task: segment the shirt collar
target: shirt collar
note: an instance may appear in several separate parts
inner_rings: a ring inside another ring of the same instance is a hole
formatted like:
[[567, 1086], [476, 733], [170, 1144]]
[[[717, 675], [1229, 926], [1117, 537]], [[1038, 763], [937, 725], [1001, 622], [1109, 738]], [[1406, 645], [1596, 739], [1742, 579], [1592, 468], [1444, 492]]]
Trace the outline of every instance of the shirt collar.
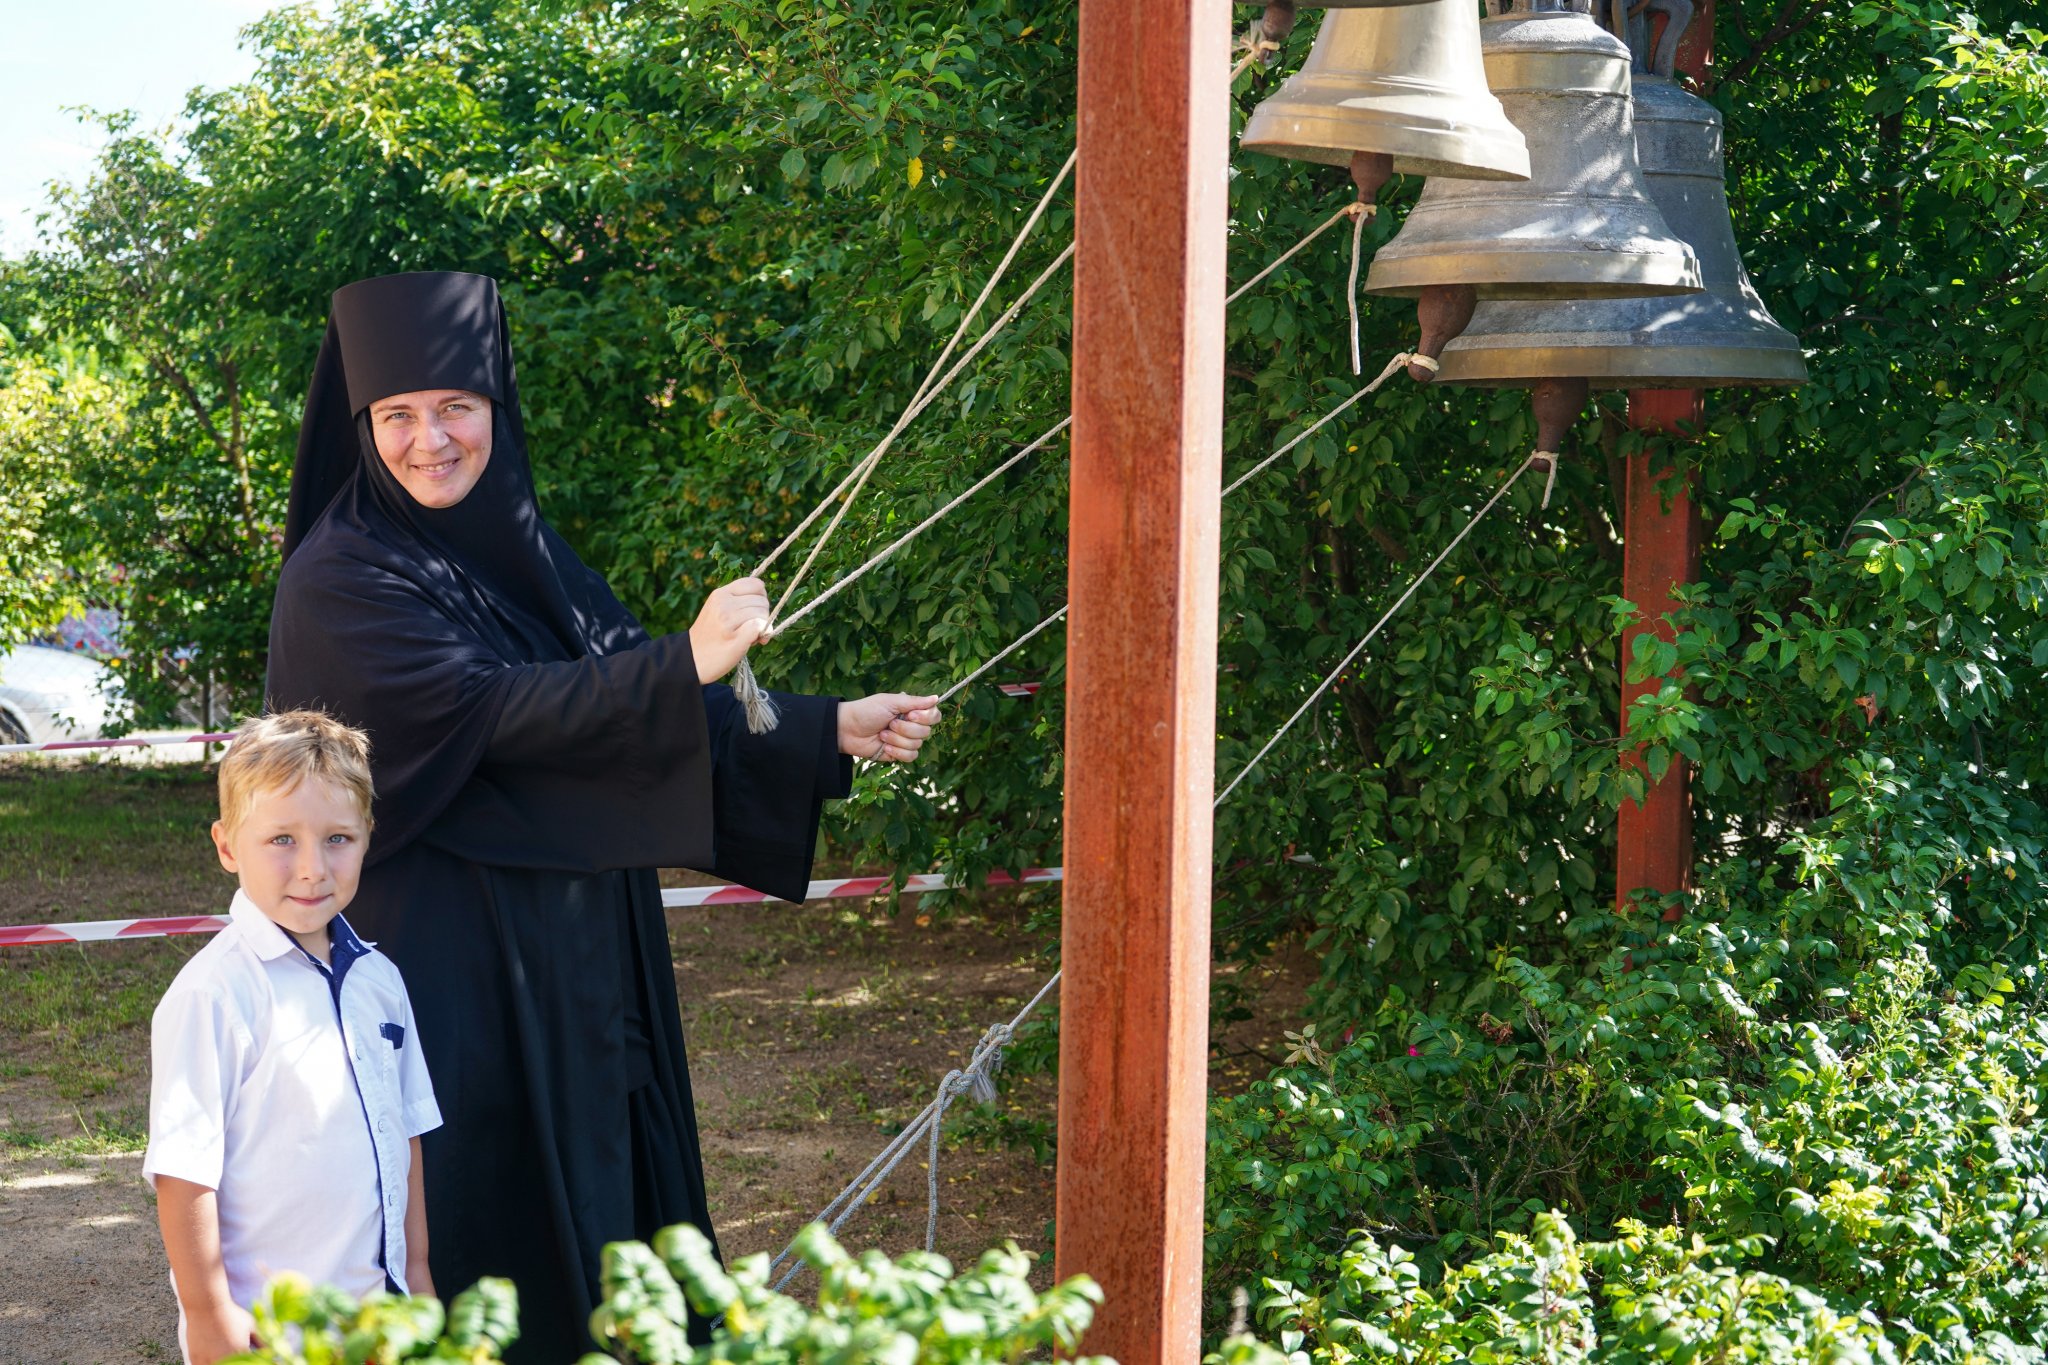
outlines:
[[[261, 911], [245, 893], [238, 888], [231, 903], [231, 918], [261, 960], [269, 961], [298, 949], [299, 945], [291, 935]], [[342, 915], [338, 914], [329, 922], [330, 949], [351, 959], [364, 956], [374, 945], [362, 941]]]
[[288, 933], [262, 912], [244, 892], [237, 889], [231, 905], [231, 919], [260, 959], [271, 961], [292, 951], [298, 946]]
[[328, 926], [332, 950], [353, 959], [367, 954], [374, 945], [362, 941], [349, 924], [344, 915], [337, 913]]

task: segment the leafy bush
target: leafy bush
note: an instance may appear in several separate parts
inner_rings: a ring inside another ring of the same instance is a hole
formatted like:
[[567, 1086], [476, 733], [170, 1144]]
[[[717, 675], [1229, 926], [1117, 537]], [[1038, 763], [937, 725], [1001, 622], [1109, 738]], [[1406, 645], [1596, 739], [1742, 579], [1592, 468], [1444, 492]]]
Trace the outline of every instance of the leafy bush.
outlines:
[[[602, 1301], [592, 1316], [592, 1334], [614, 1354], [585, 1356], [583, 1365], [610, 1365], [614, 1359], [650, 1365], [1003, 1365], [1074, 1350], [1102, 1298], [1096, 1285], [1078, 1276], [1040, 1295], [1027, 1282], [1031, 1259], [1012, 1245], [986, 1252], [975, 1267], [959, 1275], [944, 1257], [913, 1251], [893, 1261], [877, 1251], [851, 1257], [820, 1224], [800, 1233], [796, 1253], [819, 1280], [815, 1309], [773, 1291], [768, 1257], [747, 1257], [727, 1272], [699, 1230], [682, 1224], [657, 1235], [654, 1250], [639, 1242], [610, 1243], [602, 1253]], [[452, 1361], [492, 1365], [517, 1336], [517, 1296], [510, 1282], [487, 1279], [457, 1297], [445, 1315], [437, 1301], [374, 1293], [359, 1304], [333, 1288], [315, 1288], [296, 1275], [273, 1280], [256, 1311], [261, 1350], [233, 1359], [246, 1365], [391, 1365], [404, 1361]], [[709, 1345], [690, 1345], [691, 1309], [716, 1323]], [[1115, 1365], [1106, 1357], [1083, 1357], [1074, 1365]]]
[[2048, 1137], [2040, 1121], [2048, 1096], [2048, 1017], [2003, 1002], [2013, 984], [2001, 971], [1978, 969], [1959, 973], [1957, 998], [1928, 1011], [1914, 998], [1925, 969], [1910, 963], [1879, 963], [1861, 976], [1847, 1015], [1829, 1028], [1809, 1023], [1787, 1030], [1787, 1049], [1767, 1059], [1759, 1083], [1717, 1096], [1701, 1095], [1698, 1087], [1670, 1087], [1660, 1164], [1684, 1177], [1687, 1221], [1728, 1238], [1768, 1238], [1781, 1272], [1875, 1310], [1901, 1342], [1926, 1358], [1961, 1359], [1970, 1348], [2008, 1358], [2018, 1342], [2048, 1342]]
[[[1392, 1317], [1452, 1354], [1385, 1359], [1457, 1358], [1526, 1296], [1502, 1277], [1560, 1252], [1561, 1225], [1540, 1201], [1563, 1195], [1580, 1224], [1616, 1239], [1587, 1250], [1602, 1299], [1590, 1318], [1603, 1359], [1655, 1359], [1674, 1342], [1712, 1342], [1716, 1315], [1754, 1335], [1731, 1359], [1831, 1359], [1758, 1343], [1882, 1339], [1867, 1357], [1963, 1362], [2048, 1360], [2048, 1196], [2048, 1009], [2016, 995], [2037, 993], [2039, 972], [1971, 962], [1943, 977], [1925, 955], [1844, 962], [1836, 913], [1856, 902], [1799, 889], [1756, 907], [1729, 906], [1725, 921], [1610, 922], [1582, 974], [1503, 962], [1496, 985], [1518, 1005], [1469, 1023], [1397, 1012], [1406, 1049], [1363, 1038], [1333, 1056], [1305, 1055], [1212, 1110], [1208, 1203], [1211, 1306], [1232, 1286], [1267, 1285], [1272, 1319], [1327, 1343]], [[1499, 1241], [1504, 1250], [1467, 1262], [1471, 1249]]]
[[1241, 1334], [1207, 1357], [1208, 1365], [1445, 1365], [1466, 1361], [1495, 1365], [1648, 1364], [1652, 1362], [1819, 1362], [1854, 1365], [1901, 1360], [1871, 1316], [1839, 1313], [1820, 1296], [1774, 1275], [1737, 1268], [1744, 1249], [1712, 1246], [1677, 1232], [1628, 1222], [1612, 1242], [1582, 1244], [1563, 1215], [1548, 1210], [1535, 1217], [1530, 1235], [1503, 1234], [1500, 1249], [1457, 1268], [1429, 1287], [1413, 1256], [1363, 1236], [1345, 1250], [1336, 1281], [1315, 1295], [1278, 1282], [1260, 1309], [1279, 1345]]
[[[800, 1365], [859, 1361], [887, 1365], [1007, 1365], [1048, 1352], [1072, 1352], [1101, 1300], [1100, 1290], [1084, 1277], [1076, 1277], [1039, 1296], [1028, 1284], [1029, 1258], [1013, 1245], [986, 1252], [974, 1268], [959, 1275], [944, 1257], [917, 1251], [893, 1260], [876, 1251], [851, 1256], [817, 1223], [798, 1234], [797, 1255], [819, 1278], [815, 1310], [772, 1290], [769, 1257], [753, 1255], [724, 1271], [703, 1234], [689, 1224], [667, 1229], [656, 1238], [655, 1250], [633, 1242], [608, 1245], [603, 1262], [604, 1299], [593, 1318], [594, 1335], [615, 1345], [621, 1358], [655, 1365]], [[720, 1320], [710, 1345], [692, 1349], [685, 1338], [685, 1299], [700, 1315]], [[1093, 1357], [1077, 1365], [1115, 1365], [1105, 1357]], [[584, 1365], [602, 1365], [603, 1357], [587, 1357]]]
[[403, 1361], [463, 1362], [467, 1365], [496, 1365], [505, 1349], [518, 1338], [516, 1289], [509, 1281], [487, 1278], [457, 1296], [445, 1311], [438, 1300], [375, 1292], [359, 1302], [330, 1286], [314, 1286], [300, 1275], [288, 1274], [272, 1279], [254, 1310], [259, 1349], [229, 1358], [223, 1365], [395, 1365]]

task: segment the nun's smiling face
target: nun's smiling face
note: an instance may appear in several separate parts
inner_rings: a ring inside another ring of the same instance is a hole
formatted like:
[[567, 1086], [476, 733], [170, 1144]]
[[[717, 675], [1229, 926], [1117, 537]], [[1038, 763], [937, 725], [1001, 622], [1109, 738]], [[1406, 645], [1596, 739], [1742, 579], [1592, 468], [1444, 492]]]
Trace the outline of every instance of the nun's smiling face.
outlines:
[[369, 408], [377, 452], [392, 475], [415, 501], [426, 508], [451, 508], [469, 494], [487, 466], [492, 448], [491, 400], [482, 395], [458, 389], [401, 393], [377, 401]]

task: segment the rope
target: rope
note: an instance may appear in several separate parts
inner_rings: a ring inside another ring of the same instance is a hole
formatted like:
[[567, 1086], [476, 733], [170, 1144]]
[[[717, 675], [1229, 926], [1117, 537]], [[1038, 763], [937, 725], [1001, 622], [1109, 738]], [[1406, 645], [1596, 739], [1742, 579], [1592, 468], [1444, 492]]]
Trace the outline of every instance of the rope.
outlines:
[[[984, 1103], [994, 1100], [992, 1073], [1015, 1033], [1059, 982], [1063, 973], [1056, 971], [1008, 1024], [995, 1025], [984, 1034], [965, 1067], [946, 1073], [934, 1097], [812, 1221], [825, 1223], [833, 1234], [901, 1164], [921, 1135], [927, 1142], [928, 1209], [926, 1251], [935, 1247], [939, 1204], [938, 1165], [944, 1115], [959, 1094], [971, 1093]], [[782, 626], [788, 628], [939, 521], [989, 483], [1072, 425], [1070, 416], [789, 617]], [[1353, 372], [1360, 373], [1356, 284], [1363, 224], [1372, 214], [1372, 205], [1348, 203], [1226, 297], [1226, 306], [1243, 296], [1347, 215], [1355, 220], [1351, 277]], [[934, 389], [929, 378], [885, 441], [834, 491], [833, 498], [852, 483], [846, 506], [896, 435], [1022, 305], [1045, 279], [1074, 252], [1071, 244], [1058, 260]], [[1225, 498], [1279, 461], [1383, 384], [1417, 356], [1397, 352], [1375, 378], [1232, 482], [1222, 493]], [[1382, 618], [1349, 657], [1354, 658], [1511, 486], [1534, 463], [1535, 456], [1511, 477]], [[952, 698], [1069, 613], [1064, 605], [956, 682], [939, 697], [940, 703]], [[1215, 802], [1218, 806], [1306, 710], [1306, 705], [1291, 718]], [[800, 579], [845, 514], [843, 505], [798, 574]], [[804, 1269], [800, 1264], [786, 1271], [773, 1287], [779, 1292]], [[794, 1240], [771, 1262], [771, 1272], [785, 1263], [794, 1252]], [[774, 553], [778, 554], [818, 515], [817, 509]], [[1232, 79], [1258, 55], [1255, 49]], [[1317, 689], [1317, 697], [1334, 681], [1334, 676]], [[776, 609], [787, 603], [794, 581]]]
[[[1058, 172], [922, 383], [896, 427], [757, 565], [754, 576], [761, 576], [812, 526], [825, 507], [845, 495], [845, 503], [771, 613], [771, 617], [780, 612], [852, 501], [866, 481], [867, 474], [904, 427], [955, 378], [962, 367], [1006, 323], [1043, 282], [1075, 250], [1071, 244], [1010, 311], [984, 334], [981, 344], [942, 378], [937, 378], [946, 361], [1013, 262], [1023, 244], [1076, 164], [1079, 148], [1074, 149]], [[1342, 217], [1354, 211], [1349, 204], [1226, 298], [1226, 306], [1260, 282]], [[1230, 71], [1231, 83], [1260, 60], [1279, 50], [1281, 44], [1257, 36], [1255, 31], [1243, 38], [1244, 56]]]
[[[1054, 194], [1075, 165], [1076, 153], [1071, 154], [1012, 244], [1004, 259], [968, 312], [964, 315], [953, 336], [913, 396], [913, 407], [925, 397], [938, 373], [1011, 263], [1026, 237], [1048, 207]], [[852, 470], [837, 487], [816, 507], [757, 565], [755, 577], [764, 574], [853, 480]]]
[[[983, 1103], [994, 1099], [992, 1074], [1015, 1033], [1059, 983], [1062, 973], [1056, 970], [1008, 1023], [994, 1025], [984, 1034], [964, 1067], [946, 1073], [933, 1099], [811, 1222], [826, 1222], [832, 1234], [859, 1208], [901, 1163], [921, 1136], [929, 1135], [927, 1252], [935, 1247], [938, 1214], [937, 1157], [944, 1113], [963, 1092]], [[791, 1267], [773, 1287], [778, 1293], [805, 1268], [801, 1264]], [[770, 1264], [771, 1273], [794, 1255], [794, 1239]]]
[[1244, 50], [1244, 56], [1231, 68], [1227, 83], [1233, 85], [1239, 77], [1280, 49], [1280, 43], [1257, 36], [1259, 31], [1255, 28], [1239, 41]]
[[1518, 480], [1541, 460], [1547, 460], [1554, 474], [1556, 458], [1533, 453], [1505, 480], [1427, 567], [1412, 580], [1404, 591], [1357, 644], [1242, 769], [1215, 799], [1212, 809], [1220, 806], [1246, 777], [1271, 751], [1280, 740], [1337, 680], [1419, 588], [1448, 558]]
[[[834, 515], [770, 612], [769, 623], [757, 639], [762, 642], [773, 638], [780, 628], [775, 621], [846, 516], [873, 471], [904, 429], [983, 351], [1054, 274], [1072, 258], [1076, 249], [1071, 242], [1006, 312], [981, 337], [933, 386], [923, 388], [886, 436], [786, 540], [785, 546], [825, 508], [845, 493]], [[760, 686], [749, 657], [743, 656], [733, 675], [732, 688], [743, 709], [750, 734], [763, 734], [775, 729], [780, 717], [770, 694]], [[758, 577], [783, 547], [779, 547], [757, 570]]]
[[[1071, 243], [1021, 297], [935, 385], [929, 378], [891, 432], [762, 564], [762, 570], [834, 499], [845, 493], [844, 501], [771, 612], [771, 628], [760, 637], [765, 640], [787, 629], [868, 572], [1071, 425], [1071, 415], [1002, 465], [785, 619], [774, 621], [843, 519], [866, 480], [900, 431], [933, 400], [1075, 252]], [[771, 697], [761, 686], [744, 657], [731, 683], [747, 715], [750, 732], [761, 733], [775, 728], [775, 708]], [[1370, 206], [1354, 203], [1345, 205], [1226, 297], [1226, 305], [1243, 296], [1343, 218], [1369, 216]], [[1398, 355], [1380, 376], [1225, 490], [1225, 496], [1293, 449], [1365, 395], [1371, 393], [1412, 357]], [[1063, 607], [941, 697], [947, 699], [1065, 613]]]
[[[1004, 276], [1077, 162], [1077, 148], [1062, 165], [941, 353], [916, 390], [909, 405], [876, 447], [757, 565], [754, 576], [761, 577], [803, 535], [827, 507], [838, 501], [836, 512], [770, 612], [768, 623], [759, 638], [762, 642], [774, 637], [775, 621], [846, 516], [874, 469], [907, 426], [986, 348], [1075, 251], [1072, 243], [950, 369], [945, 368], [950, 357]], [[732, 676], [732, 689], [743, 710], [750, 733], [763, 734], [775, 729], [780, 719], [771, 697], [760, 684], [749, 659], [744, 655]]]
[[[1407, 363], [1428, 358], [1399, 353], [1391, 358], [1378, 376], [1240, 476], [1223, 490], [1221, 497], [1227, 498], [1245, 484], [1286, 456], [1365, 397], [1374, 392]], [[938, 703], [943, 704], [988, 673], [994, 667], [1065, 616], [1070, 608], [1062, 606], [1002, 649], [939, 696]], [[1290, 255], [1342, 216], [1341, 212], [1286, 254]], [[1248, 288], [1286, 259], [1284, 255], [1242, 288]], [[867, 565], [855, 573], [864, 572]]]
[[1346, 217], [1353, 214], [1357, 206], [1355, 202], [1344, 205], [1321, 224], [1276, 258], [1257, 274], [1245, 282], [1225, 298], [1226, 306], [1233, 303], [1276, 271], [1290, 259]]
[[905, 411], [877, 446], [856, 465], [839, 487], [846, 492], [834, 516], [784, 590], [771, 613], [771, 618], [780, 614], [849, 511], [871, 474], [910, 422], [935, 402], [940, 394], [986, 348], [1054, 274], [1071, 260], [1077, 248], [1071, 243], [1041, 273], [1011, 307], [993, 323], [975, 344], [933, 385], [929, 377]]
[[1362, 255], [1362, 236], [1366, 223], [1375, 216], [1377, 206], [1359, 200], [1345, 209], [1354, 219], [1347, 298], [1350, 327], [1350, 351], [1353, 376], [1363, 373], [1360, 344], [1360, 314], [1358, 304], [1358, 288]]
[[[900, 1165], [921, 1137], [927, 1142], [927, 1252], [935, 1248], [939, 1197], [937, 1170], [944, 1114], [958, 1096], [968, 1092], [984, 1103], [994, 1099], [992, 1074], [1015, 1033], [1061, 980], [1063, 972], [1057, 969], [1010, 1022], [989, 1028], [964, 1067], [946, 1073], [934, 1097], [812, 1221], [825, 1222], [834, 1234]], [[1554, 481], [1558, 456], [1549, 452], [1532, 454], [1504, 481], [1435, 558], [1413, 580], [1364, 637], [1219, 794], [1211, 809], [1220, 806], [1351, 664], [1523, 475], [1542, 461]], [[1413, 357], [1403, 353], [1392, 357], [1379, 376], [1232, 483], [1222, 494], [1228, 496], [1385, 382]], [[1068, 613], [1064, 605], [947, 690], [939, 700], [951, 698]], [[786, 1271], [773, 1287], [779, 1292], [805, 1268], [799, 1264]], [[794, 1239], [771, 1263], [771, 1272], [788, 1261], [795, 1249]]]
[[964, 678], [952, 685], [937, 701], [942, 704], [979, 679], [999, 663], [1066, 615], [1069, 607], [1063, 606], [1012, 642]]
[[1227, 498], [1246, 483], [1269, 468], [1358, 402], [1375, 391], [1414, 358], [1406, 352], [1394, 355], [1376, 378], [1355, 392], [1312, 425], [1249, 469], [1224, 489], [1221, 496]]
[[1073, 418], [1069, 416], [1036, 440], [1003, 462], [973, 485], [931, 514], [924, 520], [785, 619], [777, 629], [786, 630], [872, 570], [1006, 472], [1042, 448], [1071, 425]]

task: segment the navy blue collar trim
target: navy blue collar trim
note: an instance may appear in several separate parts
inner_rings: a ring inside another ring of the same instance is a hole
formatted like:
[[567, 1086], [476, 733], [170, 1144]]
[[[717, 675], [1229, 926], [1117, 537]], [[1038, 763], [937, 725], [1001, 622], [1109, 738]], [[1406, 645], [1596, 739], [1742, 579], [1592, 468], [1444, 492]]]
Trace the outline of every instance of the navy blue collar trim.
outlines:
[[342, 915], [338, 914], [327, 925], [331, 963], [323, 963], [294, 939], [293, 944], [310, 963], [326, 975], [338, 1003], [343, 981], [350, 967], [372, 950], [360, 939]]

